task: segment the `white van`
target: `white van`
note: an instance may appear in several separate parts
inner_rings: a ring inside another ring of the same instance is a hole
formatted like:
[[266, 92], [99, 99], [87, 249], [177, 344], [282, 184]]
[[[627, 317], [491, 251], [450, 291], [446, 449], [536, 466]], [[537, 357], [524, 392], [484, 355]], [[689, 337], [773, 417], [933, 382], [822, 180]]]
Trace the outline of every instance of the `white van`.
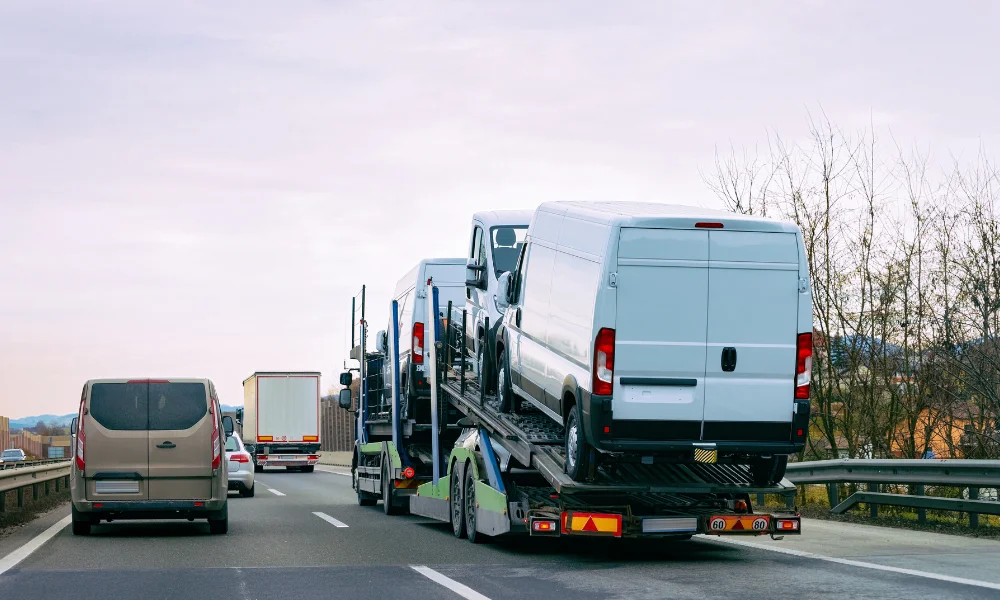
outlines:
[[[448, 301], [452, 302], [453, 309], [465, 305], [465, 280], [466, 258], [438, 258], [422, 260], [397, 283], [393, 299], [398, 302], [399, 364], [401, 397], [405, 419], [416, 419], [418, 423], [430, 423], [430, 405], [426, 402], [418, 403], [410, 400], [430, 397], [430, 385], [424, 370], [424, 330], [427, 317], [427, 281], [431, 278], [438, 289], [439, 317], [445, 317]], [[393, 383], [390, 358], [383, 363], [383, 384], [387, 403], [391, 400]], [[391, 312], [390, 321], [386, 329], [376, 335], [376, 349], [385, 353], [391, 347], [387, 335], [392, 331]]]
[[525, 210], [480, 211], [473, 215], [472, 229], [466, 279], [466, 306], [469, 324], [466, 329], [466, 343], [476, 357], [474, 367], [481, 386], [486, 386], [490, 392], [495, 379], [491, 367], [496, 361], [492, 358], [485, 360], [483, 356], [487, 348], [492, 348], [503, 313], [497, 299], [498, 279], [503, 273], [513, 271], [534, 212]]
[[508, 305], [497, 339], [497, 379], [502, 411], [517, 410], [522, 398], [566, 426], [566, 472], [576, 480], [585, 478], [596, 451], [644, 454], [644, 460], [691, 461], [699, 448], [719, 462], [749, 464], [756, 483], [769, 484], [782, 478], [788, 455], [803, 449], [808, 425], [811, 358], [812, 305], [807, 263], [800, 230], [794, 224], [712, 210], [662, 204], [557, 202], [542, 204], [536, 212], [514, 274], [502, 276], [501, 296]]

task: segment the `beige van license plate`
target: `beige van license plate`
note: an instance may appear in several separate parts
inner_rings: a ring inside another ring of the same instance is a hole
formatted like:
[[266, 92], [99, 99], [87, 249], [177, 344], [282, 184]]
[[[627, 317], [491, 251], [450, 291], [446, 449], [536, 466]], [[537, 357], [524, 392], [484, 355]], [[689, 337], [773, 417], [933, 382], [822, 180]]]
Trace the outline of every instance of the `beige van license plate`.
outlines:
[[139, 494], [139, 482], [126, 480], [99, 480], [95, 482], [95, 492], [98, 494], [128, 494], [132, 493]]

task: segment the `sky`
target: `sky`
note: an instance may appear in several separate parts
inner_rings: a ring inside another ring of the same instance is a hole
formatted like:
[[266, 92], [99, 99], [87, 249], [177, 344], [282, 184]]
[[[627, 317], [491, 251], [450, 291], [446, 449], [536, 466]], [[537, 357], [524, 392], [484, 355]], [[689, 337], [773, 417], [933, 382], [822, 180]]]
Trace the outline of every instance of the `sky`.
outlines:
[[992, 2], [851, 1], [745, 2], [512, 1], [447, 2], [271, 2], [0, 0], [0, 414], [12, 417], [75, 411], [84, 381], [100, 377], [209, 377], [226, 404], [242, 404], [242, 380], [258, 370], [321, 370], [324, 390], [333, 385], [348, 353], [350, 298], [366, 284], [372, 323], [383, 324], [394, 283], [423, 257], [464, 257], [474, 211], [532, 207], [549, 200], [637, 200], [721, 207], [702, 177], [712, 166], [716, 147], [756, 144], [772, 129], [791, 139], [806, 133], [806, 111], [820, 108], [841, 127], [888, 126], [897, 137], [946, 153], [971, 146], [1000, 147], [1000, 78], [996, 77], [1000, 4]]

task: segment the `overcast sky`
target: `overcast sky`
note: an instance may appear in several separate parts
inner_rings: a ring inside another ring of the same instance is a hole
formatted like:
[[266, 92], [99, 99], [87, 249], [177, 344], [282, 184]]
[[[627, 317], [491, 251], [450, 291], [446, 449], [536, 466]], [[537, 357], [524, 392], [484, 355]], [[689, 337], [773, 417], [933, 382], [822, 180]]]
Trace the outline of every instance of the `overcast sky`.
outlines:
[[0, 0], [0, 415], [74, 412], [84, 380], [97, 377], [200, 376], [214, 379], [224, 404], [242, 403], [241, 381], [255, 370], [321, 370], [328, 388], [346, 356], [350, 298], [365, 282], [380, 326], [394, 282], [423, 256], [464, 256], [471, 213], [484, 209], [527, 208], [555, 199], [632, 199], [719, 206], [698, 173], [711, 167], [715, 145], [754, 144], [770, 127], [791, 138], [803, 133], [806, 109], [821, 105], [835, 122], [848, 129], [872, 121], [938, 152], [979, 144], [1000, 148], [998, 2], [622, 2], [411, 2], [112, 2]]

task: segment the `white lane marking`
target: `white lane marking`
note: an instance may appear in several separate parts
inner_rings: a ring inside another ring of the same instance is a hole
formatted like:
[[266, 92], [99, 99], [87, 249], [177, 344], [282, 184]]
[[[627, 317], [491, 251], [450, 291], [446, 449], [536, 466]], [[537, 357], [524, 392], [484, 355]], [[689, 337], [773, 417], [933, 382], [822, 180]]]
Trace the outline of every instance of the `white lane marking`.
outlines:
[[411, 565], [412, 569], [435, 582], [449, 589], [467, 600], [490, 600], [489, 598], [470, 588], [426, 566]]
[[277, 496], [285, 496], [285, 494], [273, 488], [272, 488], [267, 487], [268, 491]]
[[708, 540], [780, 553], [804, 558], [808, 558], [845, 565], [919, 577], [930, 579], [991, 589], [1000, 590], [1000, 583], [969, 579], [917, 570], [871, 563], [849, 559], [825, 556], [808, 552], [733, 539], [720, 538], [716, 539], [704, 537]]
[[313, 512], [314, 515], [335, 526], [339, 528], [346, 528], [350, 526], [322, 512]]
[[0, 575], [11, 569], [33, 553], [71, 523], [72, 517], [68, 516], [53, 525], [37, 536], [16, 550], [12, 552], [0, 560]]

